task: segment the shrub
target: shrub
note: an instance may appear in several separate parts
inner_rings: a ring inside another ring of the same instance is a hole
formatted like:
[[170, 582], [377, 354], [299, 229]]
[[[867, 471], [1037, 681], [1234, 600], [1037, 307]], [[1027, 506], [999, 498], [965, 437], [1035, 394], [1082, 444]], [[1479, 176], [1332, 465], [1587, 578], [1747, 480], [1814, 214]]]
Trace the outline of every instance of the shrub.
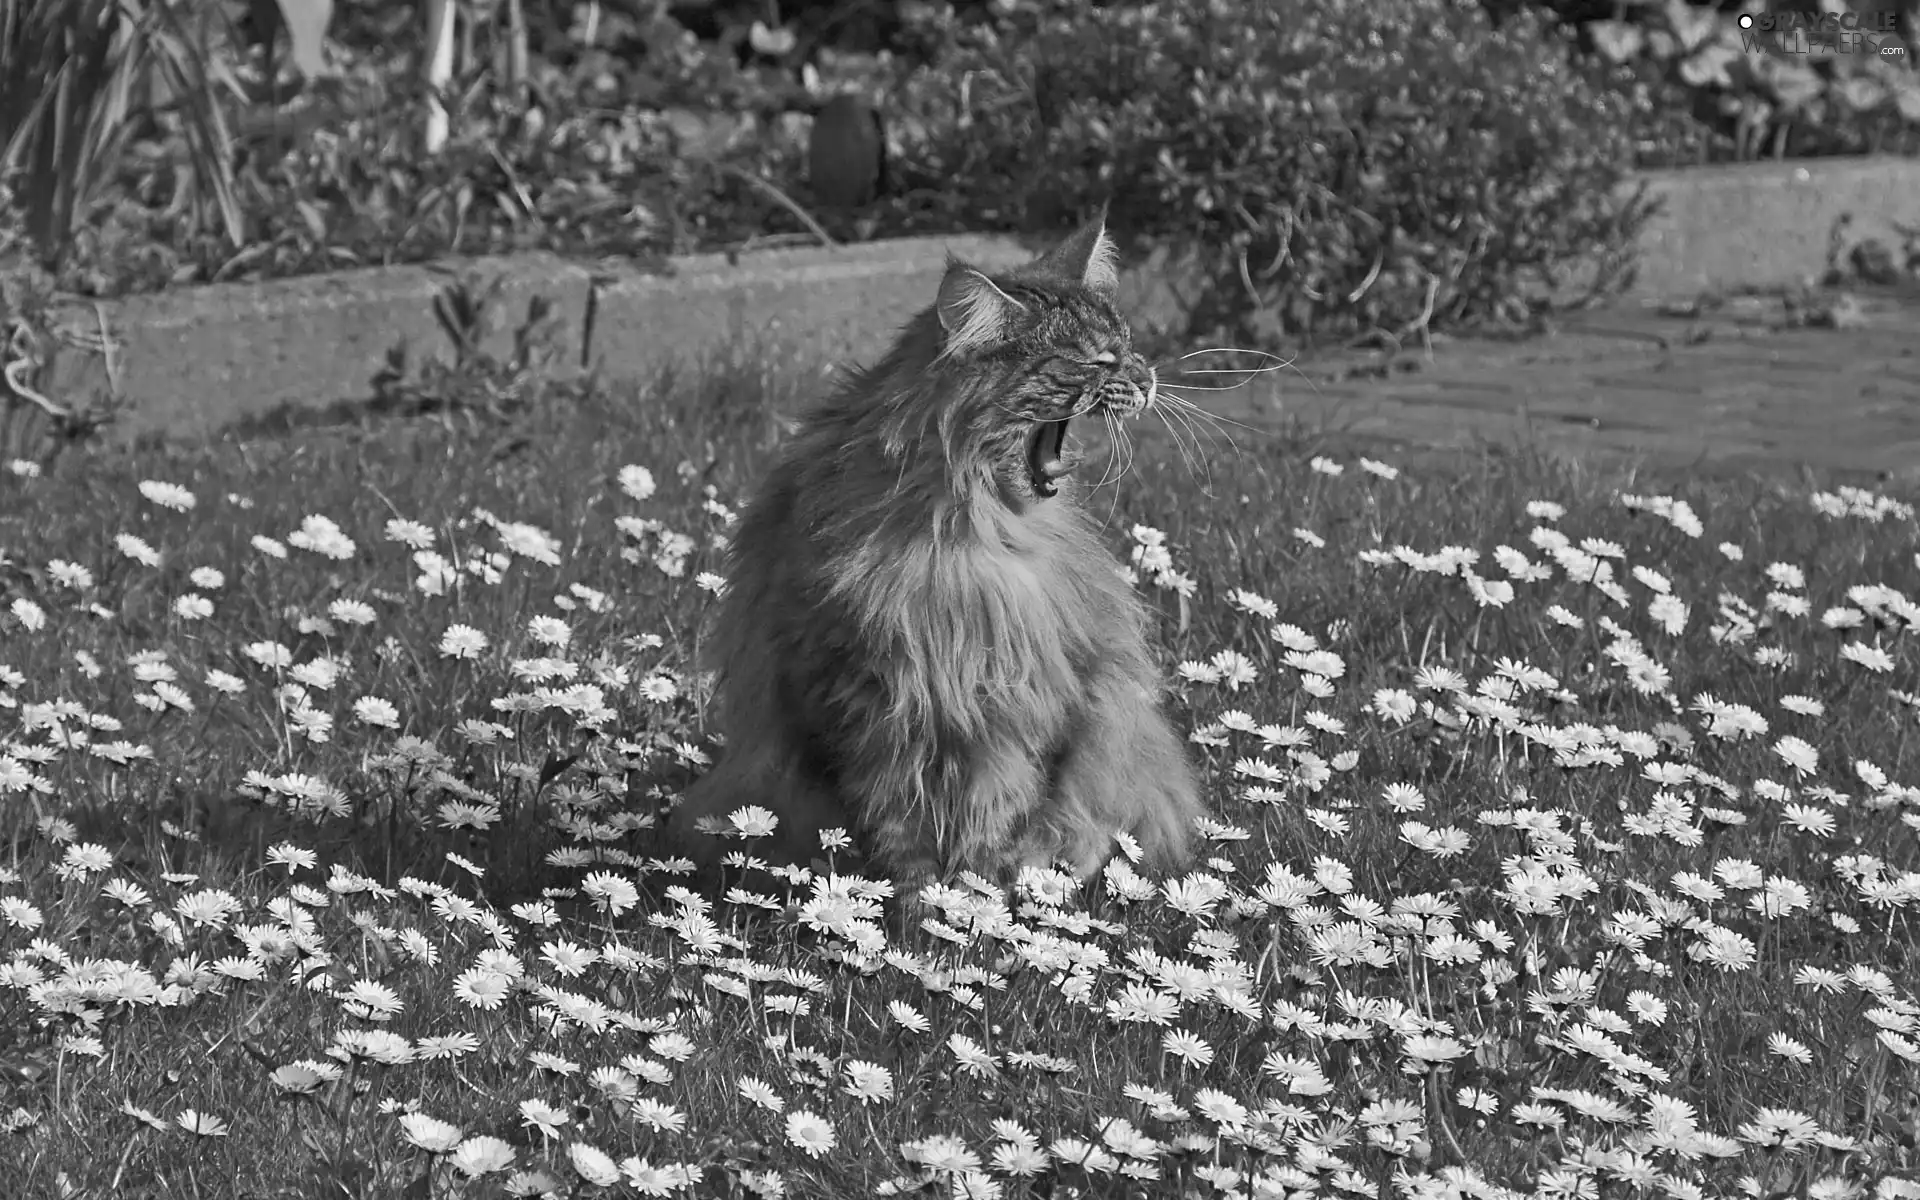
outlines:
[[[566, 252], [649, 255], [739, 240], [763, 226], [770, 201], [739, 177], [797, 152], [765, 129], [801, 89], [701, 42], [664, 15], [608, 23], [626, 31], [617, 45], [536, 64], [523, 88], [492, 67], [484, 44], [444, 97], [454, 129], [441, 154], [420, 152], [428, 96], [416, 73], [418, 17], [358, 7], [346, 24], [355, 44], [337, 68], [302, 62], [321, 50], [294, 38], [295, 68], [279, 74], [249, 39], [272, 41], [271, 28], [255, 25], [239, 37], [219, 9], [196, 0], [143, 0], [116, 8], [105, 0], [0, 0], [0, 184], [13, 186], [38, 256], [66, 291], [112, 296], [190, 282], [290, 275], [361, 263], [408, 261], [536, 246]], [[752, 145], [695, 146], [657, 110], [707, 106], [757, 122]], [[105, 58], [91, 67], [52, 51], [71, 43]], [[252, 9], [253, 20], [280, 10], [272, 3]], [[278, 0], [278, 5], [308, 10], [307, 0]]]
[[[1177, 254], [1197, 277], [1190, 331], [1261, 339], [1419, 333], [1431, 325], [1523, 318], [1570, 270], [1600, 288], [1618, 281], [1642, 207], [1618, 200], [1615, 185], [1659, 103], [1628, 67], [1575, 61], [1547, 15], [1520, 13], [1495, 28], [1473, 2], [1308, 0], [1283, 12], [1270, 5], [1103, 3], [1099, 0], [996, 0], [992, 6], [901, 6], [892, 60], [833, 61], [831, 89], [893, 75], [894, 194], [831, 230], [884, 235], [975, 228], [1052, 228], [1112, 194], [1114, 227]], [[645, 21], [610, 18], [597, 46], [535, 63], [529, 94], [479, 64], [454, 87], [452, 140], [434, 157], [417, 152], [422, 97], [397, 51], [369, 37], [343, 75], [254, 114], [237, 100], [231, 151], [241, 239], [184, 201], [198, 193], [171, 143], [141, 144], [103, 185], [56, 270], [62, 287], [83, 294], [119, 294], [193, 281], [291, 275], [338, 266], [536, 247], [569, 253], [642, 255], [710, 248], [803, 229], [786, 198], [812, 206], [790, 110], [806, 100], [772, 63], [746, 63], [657, 14]], [[705, 137], [699, 114], [675, 111], [705, 104], [739, 114], [739, 136]]]
[[548, 102], [530, 109], [491, 76], [477, 73], [450, 102], [451, 138], [436, 156], [419, 152], [421, 89], [413, 80], [364, 71], [325, 103], [285, 110], [243, 139], [237, 176], [242, 184], [245, 247], [236, 253], [221, 233], [195, 221], [172, 201], [175, 175], [165, 169], [128, 170], [125, 184], [78, 232], [57, 270], [63, 288], [88, 296], [121, 295], [184, 283], [284, 277], [346, 267], [538, 249], [581, 255], [619, 254], [644, 260], [742, 238], [765, 225], [771, 202], [740, 181], [743, 173], [780, 177], [782, 161], [798, 159], [797, 147], [748, 117], [738, 144], [700, 151], [658, 114], [601, 102], [576, 79], [544, 66], [535, 78]]
[[1595, 20], [1595, 5], [1568, 0], [1498, 0], [1502, 12], [1527, 7], [1578, 30], [1581, 41], [1603, 60], [1628, 66], [1664, 98], [1641, 131], [1640, 165], [1673, 165], [1709, 160], [1804, 157], [1881, 152], [1913, 153], [1920, 149], [1920, 79], [1908, 56], [1892, 57], [1871, 52], [1886, 39], [1886, 19], [1909, 41], [1920, 38], [1920, 4], [1913, 0], [1846, 0], [1821, 11], [1849, 21], [1854, 34], [1822, 46], [1817, 35], [1791, 31], [1777, 38], [1737, 25], [1742, 13], [1805, 11], [1804, 6], [1782, 3], [1719, 6], [1674, 0], [1606, 7], [1607, 17]]
[[1620, 285], [1647, 203], [1619, 192], [1634, 150], [1629, 129], [1633, 103], [1597, 67], [1575, 64], [1563, 36], [1536, 14], [1519, 13], [1495, 29], [1477, 3], [1442, 0], [1306, 0], [1283, 7], [1222, 1], [1101, 8], [1070, 0], [1042, 0], [1003, 26], [952, 27], [951, 51], [904, 90], [915, 139], [912, 181], [941, 204], [1008, 228], [1047, 227], [1111, 197], [1110, 225], [1194, 261], [1201, 279], [1188, 334], [1224, 333], [1261, 342], [1381, 334], [1397, 339], [1434, 325], [1524, 318], [1575, 275], [1592, 291]]

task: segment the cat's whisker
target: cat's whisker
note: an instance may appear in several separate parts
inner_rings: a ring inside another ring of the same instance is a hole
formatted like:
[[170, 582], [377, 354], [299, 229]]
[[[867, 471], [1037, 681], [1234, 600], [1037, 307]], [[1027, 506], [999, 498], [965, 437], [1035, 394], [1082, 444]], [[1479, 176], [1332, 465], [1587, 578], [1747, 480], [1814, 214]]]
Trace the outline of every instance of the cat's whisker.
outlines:
[[1100, 418], [1106, 425], [1106, 437], [1108, 441], [1108, 459], [1100, 477], [1100, 486], [1115, 484], [1125, 478], [1133, 460], [1133, 438], [1127, 434], [1127, 420], [1110, 409], [1101, 409]]
[[1159, 386], [1163, 389], [1176, 389], [1185, 391], [1204, 392], [1224, 392], [1235, 391], [1245, 386], [1247, 381], [1229, 385], [1181, 384], [1163, 380]]
[[[1203, 474], [1211, 480], [1211, 463], [1214, 456], [1213, 438], [1215, 433], [1201, 425], [1189, 414], [1175, 408], [1170, 408], [1161, 414], [1161, 420], [1171, 433], [1177, 424], [1185, 432], [1193, 450], [1188, 461], [1199, 460]], [[1229, 446], [1233, 445], [1232, 438], [1221, 437]], [[1202, 438], [1208, 439], [1208, 445], [1203, 449]]]
[[1210, 457], [1202, 452], [1199, 443], [1200, 431], [1193, 423], [1193, 418], [1176, 405], [1156, 406], [1156, 415], [1174, 442], [1190, 475], [1197, 478], [1204, 475], [1206, 480], [1204, 488], [1209, 491], [1211, 487]]
[[1282, 362], [1281, 356], [1262, 350], [1244, 347], [1223, 346], [1196, 349], [1180, 356], [1176, 361], [1183, 362], [1196, 357], [1209, 354], [1246, 354]]
[[1116, 421], [1117, 429], [1119, 455], [1116, 459], [1118, 469], [1115, 478], [1116, 483], [1132, 472], [1136, 459], [1136, 445], [1124, 423]]
[[[1262, 432], [1258, 427], [1231, 420], [1203, 407], [1190, 398], [1179, 393], [1180, 386], [1162, 383], [1153, 406], [1156, 415], [1180, 449], [1189, 472], [1208, 495], [1212, 494], [1211, 462], [1221, 441], [1238, 454], [1242, 448], [1227, 427], [1232, 426], [1252, 432]], [[1205, 468], [1196, 471], [1194, 464], [1196, 455], [1204, 460]], [[1203, 440], [1207, 448], [1204, 454], [1201, 449]]]
[[[1103, 419], [1109, 431], [1109, 456], [1106, 468], [1110, 470], [1122, 452], [1125, 436], [1110, 413], [1102, 413]], [[1110, 527], [1113, 523], [1118, 510], [1119, 492], [1118, 487], [1108, 492], [1108, 509], [1103, 522]], [[1102, 484], [1106, 478], [1106, 471], [1103, 471]], [[1096, 489], [1103, 485], [1098, 483], [1094, 485]]]
[[1119, 455], [1124, 433], [1110, 410], [1103, 409], [1098, 413], [1107, 433], [1107, 451], [1100, 476], [1090, 483], [1089, 487], [1096, 490], [1111, 483], [1117, 482], [1117, 476], [1113, 474], [1113, 467]]
[[[1290, 368], [1293, 364], [1289, 362], [1280, 365], [1256, 368], [1189, 369], [1179, 372], [1179, 376], [1199, 376], [1230, 375], [1251, 377]], [[1242, 384], [1226, 385], [1230, 388], [1244, 385], [1244, 380]]]
[[1239, 376], [1234, 383], [1222, 385], [1178, 383], [1162, 383], [1164, 387], [1191, 392], [1235, 390], [1252, 382], [1255, 377], [1276, 371], [1287, 370], [1296, 376], [1316, 395], [1322, 395], [1317, 381], [1298, 366], [1298, 356], [1285, 357], [1257, 349], [1236, 347], [1215, 347], [1193, 351], [1173, 361], [1177, 364], [1206, 354], [1249, 355], [1266, 360], [1262, 365], [1253, 367], [1179, 367], [1173, 372], [1177, 378], [1181, 376]]
[[[1092, 486], [1097, 489], [1111, 482], [1117, 484], [1131, 470], [1133, 463], [1133, 447], [1123, 422], [1109, 410], [1102, 410], [1101, 416], [1108, 429], [1110, 450], [1107, 466], [1100, 480]], [[1112, 523], [1117, 512], [1120, 493], [1117, 487], [1109, 491], [1109, 509], [1105, 519], [1108, 524]]]
[[[1173, 373], [1172, 380], [1166, 379], [1161, 380], [1161, 387], [1173, 387], [1193, 391], [1232, 391], [1247, 386], [1255, 377], [1277, 371], [1292, 368], [1294, 364], [1290, 361], [1281, 365], [1255, 368], [1191, 369]], [[1222, 385], [1182, 383], [1173, 382], [1184, 377], [1217, 376], [1238, 376], [1237, 382]], [[1309, 378], [1302, 374], [1303, 379]]]
[[1230, 426], [1252, 433], [1262, 432], [1259, 427], [1233, 420], [1210, 411], [1186, 397], [1171, 394], [1164, 397], [1169, 407], [1184, 414], [1193, 419], [1204, 421], [1219, 430], [1229, 445], [1237, 445], [1223, 427]]
[[1100, 396], [1096, 394], [1087, 398], [1079, 405], [1070, 410], [1065, 419], [1071, 420], [1099, 410], [1103, 412], [1107, 411], [1101, 400]]
[[1174, 372], [1178, 375], [1244, 375], [1250, 377], [1294, 368], [1296, 363], [1295, 359], [1280, 359], [1273, 363], [1255, 367], [1186, 367]]
[[[1167, 430], [1179, 449], [1183, 460], [1187, 461], [1191, 473], [1192, 467], [1191, 456], [1200, 452], [1198, 432], [1192, 424], [1191, 419], [1184, 410], [1191, 408], [1191, 403], [1170, 393], [1158, 392], [1148, 408]], [[1184, 430], [1188, 439], [1183, 439], [1181, 435]], [[1191, 452], [1187, 440], [1191, 439]], [[1174, 425], [1177, 419], [1179, 426]]]
[[[1191, 392], [1216, 391], [1233, 391], [1246, 386], [1259, 376], [1277, 371], [1290, 370], [1318, 392], [1317, 384], [1297, 366], [1298, 357], [1285, 357], [1256, 349], [1232, 347], [1212, 347], [1193, 351], [1173, 361], [1173, 378], [1227, 376], [1234, 377], [1235, 381], [1227, 384], [1183, 383], [1163, 380], [1162, 387]], [[1196, 357], [1214, 355], [1250, 355], [1267, 361], [1256, 366], [1212, 367], [1187, 367], [1178, 365]]]

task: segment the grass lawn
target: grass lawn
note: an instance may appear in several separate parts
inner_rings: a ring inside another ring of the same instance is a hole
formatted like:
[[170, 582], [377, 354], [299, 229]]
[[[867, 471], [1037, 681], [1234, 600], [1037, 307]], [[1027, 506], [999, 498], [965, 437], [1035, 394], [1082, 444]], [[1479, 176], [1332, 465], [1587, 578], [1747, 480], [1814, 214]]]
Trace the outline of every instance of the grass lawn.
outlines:
[[907, 923], [846, 850], [823, 850], [821, 870], [770, 873], [741, 852], [718, 889], [689, 890], [682, 865], [653, 857], [654, 818], [708, 757], [694, 656], [728, 521], [776, 432], [769, 412], [820, 385], [815, 371], [718, 364], [504, 425], [393, 421], [208, 446], [71, 455], [52, 476], [0, 479], [0, 1193], [20, 1197], [1183, 1196], [1917, 1197], [1920, 1174], [1920, 567], [1914, 510], [1896, 498], [1747, 479], [1700, 481], [1495, 452], [1390, 465], [1336, 446], [1245, 433], [1197, 458], [1145, 438], [1128, 476], [1092, 498], [1158, 609], [1176, 698], [1213, 807], [1203, 859], [1185, 879], [1146, 880], [1119, 862], [1092, 888], [1039, 877], [1010, 897], [967, 885], [932, 892]]

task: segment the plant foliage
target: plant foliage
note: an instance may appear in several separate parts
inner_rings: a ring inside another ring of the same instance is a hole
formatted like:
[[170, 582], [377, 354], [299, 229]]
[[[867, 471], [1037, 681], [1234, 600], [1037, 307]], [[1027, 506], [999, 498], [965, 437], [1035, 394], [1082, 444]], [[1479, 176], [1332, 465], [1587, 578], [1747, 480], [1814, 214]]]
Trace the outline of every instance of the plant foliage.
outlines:
[[[1837, 27], [1827, 32], [1797, 28], [1773, 34], [1760, 27], [1742, 29], [1740, 18], [1766, 12], [1767, 5], [1747, 4], [1744, 12], [1724, 12], [1678, 0], [1624, 6], [1616, 18], [1588, 22], [1583, 32], [1598, 54], [1609, 61], [1635, 67], [1643, 76], [1673, 84], [1692, 100], [1692, 109], [1726, 137], [1726, 156], [1742, 159], [1920, 149], [1920, 71], [1916, 71], [1911, 56], [1874, 53], [1887, 38], [1877, 18], [1898, 15], [1885, 3], [1843, 3], [1831, 10]], [[1908, 2], [1906, 28], [1912, 34], [1914, 5]]]
[[[413, 10], [315, 0], [0, 0], [0, 184], [12, 181], [30, 241], [63, 290], [95, 295], [529, 248], [645, 257], [758, 243], [770, 236], [882, 236], [973, 229], [1053, 229], [1109, 198], [1115, 226], [1155, 249], [1190, 288], [1191, 333], [1268, 342], [1304, 337], [1402, 340], [1448, 324], [1528, 321], [1545, 303], [1602, 292], [1622, 281], [1645, 206], [1620, 190], [1630, 165], [1899, 146], [1920, 130], [1920, 75], [1854, 56], [1787, 56], [1741, 44], [1732, 15], [1674, 0], [1618, 4], [1607, 21], [1572, 0], [1306, 0], [1296, 5], [1067, 0], [782, 4], [776, 26], [760, 3], [618, 7], [530, 8], [521, 39], [534, 55], [523, 76], [509, 69], [498, 8], [462, 7], [463, 64], [449, 87], [430, 93], [416, 77], [424, 25]], [[877, 101], [888, 125], [890, 188], [859, 212], [812, 217], [803, 153], [807, 113], [850, 87]], [[450, 115], [443, 150], [421, 153], [426, 113], [436, 103]]]
[[1633, 157], [1629, 98], [1568, 54], [1564, 36], [1535, 14], [1520, 13], [1496, 29], [1478, 4], [1451, 0], [1307, 0], [1283, 7], [1229, 2], [1103, 8], [1052, 0], [1015, 24], [953, 29], [953, 50], [910, 93], [923, 133], [919, 159], [954, 210], [1041, 228], [1111, 197], [1113, 227], [1198, 257], [1198, 325], [1270, 341], [1283, 334], [1406, 336], [1441, 321], [1517, 318], [1576, 270], [1600, 290], [1615, 285], [1647, 205], [1619, 188]]
[[28, 234], [44, 255], [56, 256], [66, 248], [76, 224], [119, 174], [134, 138], [158, 126], [177, 147], [181, 166], [179, 203], [207, 223], [217, 222], [233, 245], [243, 241], [242, 215], [232, 173], [232, 136], [222, 94], [239, 91], [236, 80], [209, 47], [223, 35], [224, 13], [214, 5], [186, 0], [0, 0], [0, 181], [17, 174]]

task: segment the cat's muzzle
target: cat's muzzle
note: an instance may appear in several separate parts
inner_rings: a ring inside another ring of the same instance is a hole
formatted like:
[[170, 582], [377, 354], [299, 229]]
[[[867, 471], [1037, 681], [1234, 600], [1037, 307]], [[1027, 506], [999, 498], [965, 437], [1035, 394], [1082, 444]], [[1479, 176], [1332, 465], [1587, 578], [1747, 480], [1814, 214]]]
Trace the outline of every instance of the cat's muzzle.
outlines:
[[[1030, 484], [1035, 494], [1043, 499], [1058, 495], [1058, 480], [1072, 472], [1077, 460], [1065, 447], [1069, 417], [1056, 420], [1035, 422], [1026, 445]], [[1156, 390], [1154, 378], [1149, 373], [1149, 386], [1145, 391], [1131, 381], [1118, 379], [1108, 381], [1100, 389], [1091, 410], [1103, 415], [1125, 419], [1136, 417], [1153, 404]]]

